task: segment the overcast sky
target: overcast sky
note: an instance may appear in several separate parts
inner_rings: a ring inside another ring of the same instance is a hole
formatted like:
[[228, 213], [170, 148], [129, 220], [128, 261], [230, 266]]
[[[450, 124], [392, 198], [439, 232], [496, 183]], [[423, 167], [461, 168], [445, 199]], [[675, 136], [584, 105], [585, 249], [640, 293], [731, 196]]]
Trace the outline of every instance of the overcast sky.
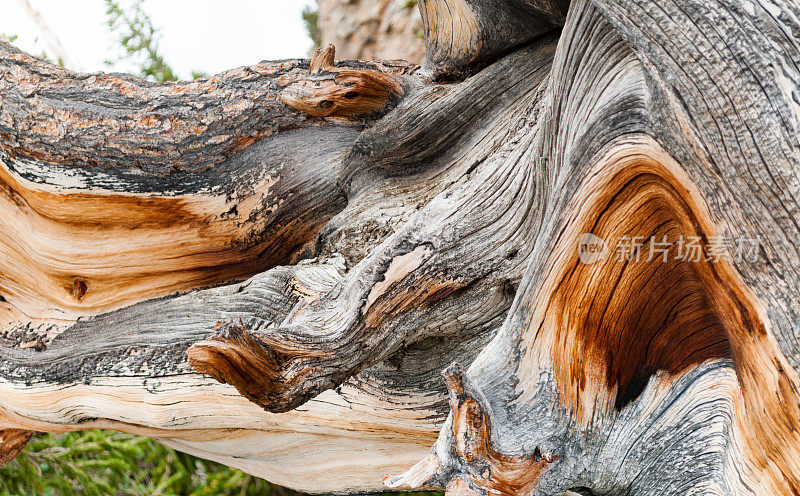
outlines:
[[[193, 70], [211, 74], [242, 65], [249, 65], [264, 60], [300, 57], [306, 57], [311, 44], [301, 17], [303, 6], [312, 4], [313, 0], [146, 0], [144, 6], [156, 26], [162, 27], [159, 46], [166, 62], [172, 66], [181, 78], [189, 78]], [[109, 68], [104, 61], [118, 54], [119, 44], [107, 30], [104, 0], [27, 0], [38, 10], [80, 70], [91, 71], [132, 70], [124, 65]], [[40, 31], [20, 4], [20, 0], [0, 0], [0, 34], [19, 36], [13, 44], [36, 55], [51, 51]]]

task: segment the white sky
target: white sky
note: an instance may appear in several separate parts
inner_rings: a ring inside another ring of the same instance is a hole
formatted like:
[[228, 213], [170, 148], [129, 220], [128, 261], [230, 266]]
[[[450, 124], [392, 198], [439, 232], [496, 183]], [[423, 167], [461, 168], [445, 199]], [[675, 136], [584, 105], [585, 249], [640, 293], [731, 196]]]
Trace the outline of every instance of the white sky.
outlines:
[[[144, 6], [156, 27], [161, 27], [160, 52], [181, 78], [189, 78], [193, 70], [213, 74], [224, 70], [265, 60], [306, 57], [312, 43], [307, 34], [300, 14], [304, 6], [313, 4], [313, 0], [146, 0]], [[100, 71], [131, 71], [131, 67], [123, 65], [111, 67], [104, 64], [105, 60], [115, 58], [119, 53], [119, 44], [107, 28], [104, 0], [28, 0], [40, 13], [78, 67], [72, 68], [89, 72]], [[45, 52], [52, 56], [45, 39], [18, 0], [0, 0], [0, 34], [17, 35], [16, 46], [35, 55]]]

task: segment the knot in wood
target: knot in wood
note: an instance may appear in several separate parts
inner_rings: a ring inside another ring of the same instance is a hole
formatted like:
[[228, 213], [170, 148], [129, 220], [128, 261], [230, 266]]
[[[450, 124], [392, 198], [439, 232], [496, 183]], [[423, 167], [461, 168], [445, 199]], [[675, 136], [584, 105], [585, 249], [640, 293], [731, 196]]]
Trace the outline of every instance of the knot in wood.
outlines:
[[286, 105], [316, 117], [350, 117], [371, 114], [385, 109], [392, 100], [403, 95], [403, 90], [399, 81], [395, 76], [371, 69], [344, 67], [336, 67], [334, 63], [335, 47], [330, 44], [326, 49], [318, 49], [311, 61], [309, 75], [289, 85], [282, 91], [280, 98]]

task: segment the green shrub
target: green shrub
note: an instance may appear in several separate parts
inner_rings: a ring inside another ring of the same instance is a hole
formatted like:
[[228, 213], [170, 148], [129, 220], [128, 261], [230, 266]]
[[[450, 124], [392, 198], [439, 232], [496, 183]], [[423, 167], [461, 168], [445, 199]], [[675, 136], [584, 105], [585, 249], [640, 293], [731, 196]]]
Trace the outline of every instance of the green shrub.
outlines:
[[322, 36], [321, 31], [318, 26], [318, 10], [305, 6], [301, 14], [301, 15], [305, 25], [307, 33], [313, 42], [313, 48], [317, 48], [321, 46], [321, 40]]
[[232, 468], [172, 450], [150, 439], [115, 432], [94, 430], [58, 435], [44, 435], [35, 437], [17, 459], [0, 469], [0, 496], [41, 495], [45, 496], [176, 495], [202, 496], [207, 495], [269, 495], [273, 493], [286, 496], [298, 493], [281, 488]]

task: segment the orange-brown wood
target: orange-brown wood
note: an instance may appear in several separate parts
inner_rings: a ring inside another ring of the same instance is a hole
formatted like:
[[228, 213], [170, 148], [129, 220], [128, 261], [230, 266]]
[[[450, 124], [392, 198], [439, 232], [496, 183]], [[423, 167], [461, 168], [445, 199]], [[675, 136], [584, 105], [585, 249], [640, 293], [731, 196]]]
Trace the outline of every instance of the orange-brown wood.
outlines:
[[0, 429], [0, 467], [8, 463], [19, 455], [31, 439], [34, 433], [31, 431], [16, 429]]
[[218, 335], [213, 338], [196, 343], [188, 351], [189, 363], [197, 372], [209, 375], [220, 382], [234, 386], [245, 398], [274, 412], [282, 412], [290, 410], [287, 399], [293, 387], [302, 382], [307, 374], [311, 371], [310, 366], [299, 369], [295, 366], [297, 359], [323, 357], [325, 353], [312, 351], [277, 340], [255, 335], [245, 328], [241, 322], [217, 323]]
[[279, 178], [268, 178], [253, 185], [251, 193], [234, 201], [210, 194], [189, 194], [174, 196], [129, 194], [98, 190], [57, 190], [30, 183], [15, 176], [0, 162], [0, 208], [5, 213], [0, 221], [0, 325], [17, 321], [72, 322], [79, 316], [97, 314], [150, 298], [247, 277], [277, 264], [288, 262], [309, 243], [330, 215], [312, 216], [297, 210], [290, 222], [273, 222], [281, 204], [264, 205], [264, 198], [269, 198]]
[[311, 62], [309, 75], [290, 85], [282, 91], [280, 98], [286, 105], [316, 117], [353, 117], [377, 112], [387, 107], [391, 98], [397, 99], [404, 94], [403, 88], [396, 76], [376, 70], [360, 68], [338, 67], [334, 66], [335, 47], [330, 45], [324, 49], [317, 50]]
[[[706, 360], [732, 359], [739, 382], [736, 422], [738, 441], [744, 444], [748, 463], [780, 494], [800, 494], [800, 435], [797, 378], [771, 335], [760, 312], [757, 299], [750, 293], [726, 257], [715, 259], [708, 249], [718, 234], [696, 191], [671, 160], [649, 144], [644, 155], [634, 147], [617, 151], [619, 155], [602, 163], [602, 172], [586, 181], [584, 194], [574, 203], [574, 215], [553, 253], [552, 270], [542, 289], [549, 295], [538, 302], [531, 336], [536, 336], [529, 357], [548, 347], [562, 403], [577, 414], [577, 418], [588, 425], [593, 417], [611, 415], [636, 399], [657, 372], [665, 387], [682, 374]], [[604, 259], [584, 264], [579, 258], [579, 235], [588, 232], [606, 241], [610, 250]], [[623, 236], [641, 236], [641, 260], [619, 259], [615, 250]], [[678, 261], [678, 240], [698, 237], [703, 248], [699, 261]], [[661, 254], [647, 262], [651, 240], [673, 242], [663, 262]]]

